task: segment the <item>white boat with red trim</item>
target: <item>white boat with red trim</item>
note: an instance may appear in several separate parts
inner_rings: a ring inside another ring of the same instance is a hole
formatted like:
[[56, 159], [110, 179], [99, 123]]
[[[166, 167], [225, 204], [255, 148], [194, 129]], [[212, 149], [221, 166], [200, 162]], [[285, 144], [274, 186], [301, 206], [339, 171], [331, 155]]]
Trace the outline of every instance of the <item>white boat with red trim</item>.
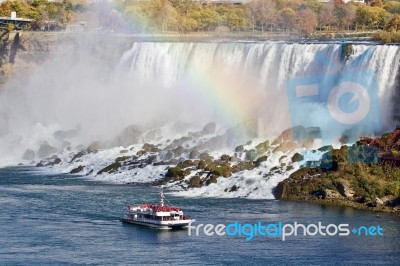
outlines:
[[176, 229], [185, 227], [196, 220], [190, 218], [190, 216], [185, 216], [181, 208], [176, 207], [172, 206], [168, 206], [164, 204], [165, 197], [162, 191], [160, 194], [160, 204], [145, 203], [138, 206], [133, 206], [129, 205], [126, 213], [121, 220], [122, 222], [141, 225], [147, 226], [160, 229]]

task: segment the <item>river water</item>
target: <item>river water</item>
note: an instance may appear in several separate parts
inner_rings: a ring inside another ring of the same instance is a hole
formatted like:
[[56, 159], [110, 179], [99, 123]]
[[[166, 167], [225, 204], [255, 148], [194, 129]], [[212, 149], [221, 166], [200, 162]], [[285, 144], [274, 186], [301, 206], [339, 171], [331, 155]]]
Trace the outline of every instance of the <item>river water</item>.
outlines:
[[185, 213], [196, 219], [195, 225], [202, 224], [257, 223], [295, 223], [349, 224], [350, 229], [361, 226], [379, 226], [383, 228], [383, 236], [350, 235], [346, 236], [288, 236], [284, 242], [281, 237], [262, 236], [258, 235], [246, 242], [246, 236], [207, 236], [200, 230], [199, 236], [195, 236], [195, 229], [190, 237], [187, 230], [173, 231], [162, 231], [139, 226], [123, 224], [118, 220], [128, 204], [157, 200], [157, 188], [135, 185], [119, 185], [90, 181], [82, 177], [63, 175], [49, 175], [32, 168], [20, 167], [0, 169], [0, 265], [69, 265], [73, 264], [104, 265], [141, 265], [145, 264], [218, 265], [310, 264], [314, 265], [327, 264], [385, 264], [394, 265], [400, 262], [400, 218], [385, 214], [379, 214], [340, 207], [330, 207], [311, 204], [269, 200], [227, 199], [209, 198], [181, 198], [166, 194], [169, 200], [184, 209]]

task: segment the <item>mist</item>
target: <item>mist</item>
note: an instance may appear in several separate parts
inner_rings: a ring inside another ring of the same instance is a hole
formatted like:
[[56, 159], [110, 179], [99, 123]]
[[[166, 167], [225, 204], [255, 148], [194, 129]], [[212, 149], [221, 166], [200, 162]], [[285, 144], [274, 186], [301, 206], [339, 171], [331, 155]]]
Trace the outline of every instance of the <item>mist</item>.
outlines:
[[[240, 128], [240, 142], [247, 139], [246, 132], [257, 130], [257, 137], [272, 138], [291, 126], [290, 115], [286, 86], [287, 80], [300, 76], [315, 75], [328, 68], [327, 63], [315, 61], [317, 52], [325, 52], [331, 60], [340, 58], [340, 45], [329, 44], [235, 43], [188, 43], [135, 41], [119, 36], [93, 33], [70, 35], [60, 38], [54, 48], [42, 62], [25, 73], [15, 75], [4, 85], [5, 89], [0, 98], [0, 155], [6, 163], [18, 161], [26, 149], [37, 150], [44, 142], [59, 149], [69, 146], [87, 145], [94, 141], [110, 141], [129, 125], [137, 125], [147, 130], [178, 122], [190, 124], [190, 129], [199, 130], [208, 122], [215, 122], [222, 128], [231, 128], [254, 120], [257, 128]], [[397, 74], [398, 64], [396, 59], [398, 47], [381, 46], [373, 48], [373, 58], [366, 64], [378, 72], [379, 93], [382, 101], [382, 116], [386, 127], [393, 123], [387, 119], [393, 112], [390, 101]], [[315, 119], [304, 121], [305, 126], [324, 126], [323, 117], [318, 118], [318, 113], [324, 106], [323, 102], [306, 111]], [[73, 129], [77, 132], [65, 142], [55, 137], [55, 131]], [[356, 54], [349, 60], [354, 60], [369, 47], [357, 45]], [[187, 133], [187, 128], [181, 132], [175, 132], [183, 135]]]

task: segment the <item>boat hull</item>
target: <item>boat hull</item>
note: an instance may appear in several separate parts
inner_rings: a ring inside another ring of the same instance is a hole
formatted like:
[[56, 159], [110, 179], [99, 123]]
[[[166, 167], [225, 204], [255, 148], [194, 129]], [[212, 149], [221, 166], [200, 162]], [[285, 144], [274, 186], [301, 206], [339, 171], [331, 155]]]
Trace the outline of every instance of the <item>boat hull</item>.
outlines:
[[187, 227], [192, 220], [191, 221], [187, 221], [180, 223], [160, 224], [156, 223], [152, 223], [135, 220], [126, 218], [121, 218], [121, 221], [125, 223], [133, 224], [150, 227], [152, 228], [168, 230], [175, 229], [181, 229]]

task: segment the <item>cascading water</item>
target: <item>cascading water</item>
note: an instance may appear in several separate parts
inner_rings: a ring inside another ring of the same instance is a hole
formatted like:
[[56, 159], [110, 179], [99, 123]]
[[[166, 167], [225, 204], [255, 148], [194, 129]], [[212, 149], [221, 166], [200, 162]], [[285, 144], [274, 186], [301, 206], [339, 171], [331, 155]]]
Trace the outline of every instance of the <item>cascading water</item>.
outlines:
[[[91, 60], [84, 60], [85, 56], [90, 57], [90, 51], [78, 53], [79, 61], [73, 51], [66, 52], [60, 51], [55, 58], [40, 66], [25, 83], [10, 89], [1, 95], [0, 119], [1, 137], [0, 155], [8, 163], [17, 163], [26, 149], [37, 150], [41, 142], [46, 141], [60, 149], [65, 145], [53, 137], [53, 132], [59, 129], [79, 128], [79, 136], [69, 140], [69, 145], [74, 146], [111, 138], [130, 123], [148, 125], [155, 120], [158, 125], [179, 121], [200, 125], [213, 120], [224, 126], [231, 127], [249, 120], [257, 120], [258, 137], [272, 138], [287, 128], [292, 127], [286, 85], [291, 78], [306, 77], [325, 74], [330, 71], [346, 72], [351, 70], [358, 59], [358, 67], [372, 70], [376, 73], [382, 118], [384, 128], [393, 127], [394, 103], [392, 99], [395, 93], [397, 72], [399, 67], [399, 47], [386, 45], [352, 45], [353, 54], [347, 60], [343, 59], [342, 44], [250, 43], [211, 43], [138, 42], [123, 54], [113, 72], [99, 78], [97, 68]], [[315, 105], [315, 110], [310, 110], [310, 116], [318, 118], [319, 108], [326, 108], [323, 102]], [[324, 119], [304, 122], [309, 126], [318, 126]], [[368, 49], [372, 56], [362, 57]], [[247, 130], [239, 133], [246, 136]]]
[[[286, 85], [288, 80], [295, 77], [306, 77], [321, 76], [335, 72], [339, 73], [337, 83], [340, 83], [341, 77], [352, 71], [370, 70], [376, 75], [378, 87], [376, 92], [379, 96], [381, 116], [384, 128], [392, 127], [394, 89], [399, 63], [399, 47], [384, 45], [351, 45], [352, 52], [344, 56], [343, 44], [297, 44], [275, 43], [157, 43], [145, 42], [134, 44], [131, 50], [127, 51], [122, 58], [118, 66], [118, 71], [125, 71], [129, 68], [129, 74], [137, 80], [158, 81], [165, 90], [176, 91], [178, 88], [183, 96], [181, 101], [191, 101], [190, 105], [201, 102], [200, 106], [204, 110], [214, 109], [216, 116], [223, 115], [229, 121], [237, 122], [255, 115], [259, 120], [260, 132], [261, 136], [274, 136], [291, 125], [288, 118], [289, 109]], [[320, 126], [324, 119], [319, 119], [317, 112], [325, 106], [314, 106], [316, 110], [310, 110], [310, 116], [313, 111], [316, 122], [307, 126]], [[354, 82], [358, 83], [368, 78], [362, 75], [354, 76]]]

